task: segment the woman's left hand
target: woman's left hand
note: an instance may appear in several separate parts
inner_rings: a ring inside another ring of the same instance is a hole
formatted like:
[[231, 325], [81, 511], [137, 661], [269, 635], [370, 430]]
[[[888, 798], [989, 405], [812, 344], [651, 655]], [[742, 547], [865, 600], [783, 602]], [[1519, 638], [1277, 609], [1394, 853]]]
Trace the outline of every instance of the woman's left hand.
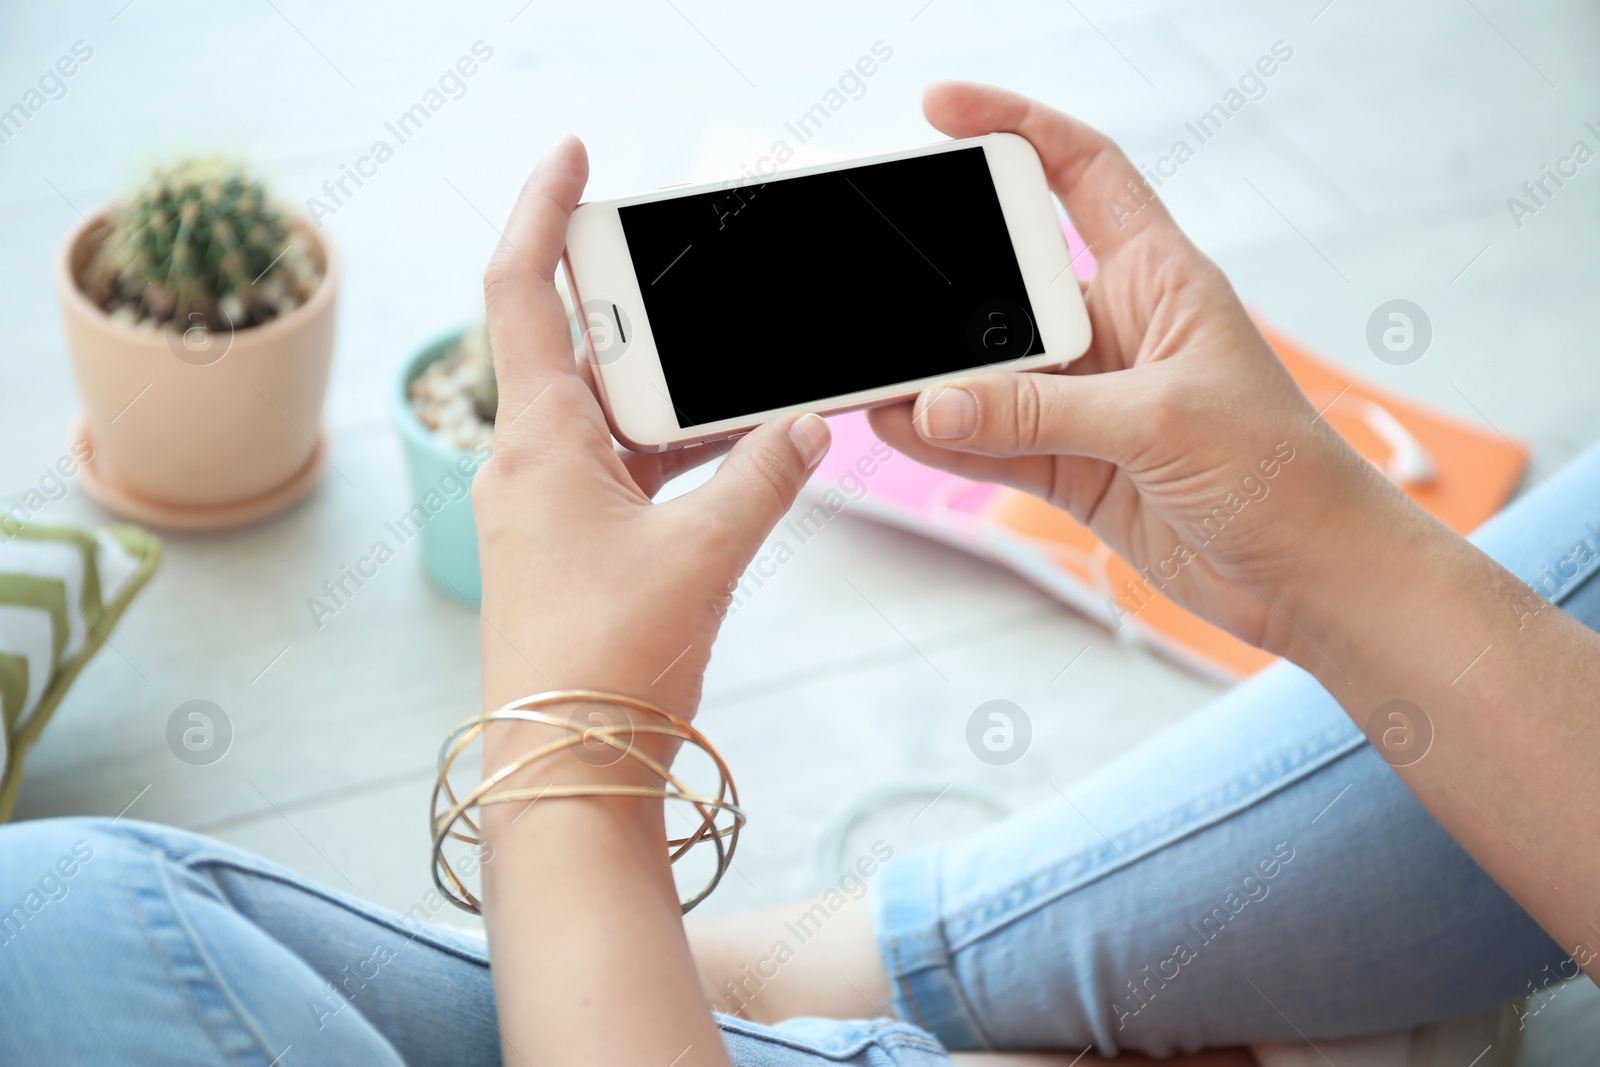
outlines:
[[[816, 414], [780, 419], [762, 426], [731, 447], [705, 446], [652, 455], [618, 453], [583, 366], [574, 360], [568, 318], [553, 280], [565, 244], [568, 221], [587, 180], [587, 156], [580, 141], [568, 136], [539, 164], [524, 187], [484, 277], [489, 326], [500, 397], [493, 456], [476, 474], [472, 493], [481, 553], [485, 705], [492, 708], [533, 692], [566, 688], [604, 689], [634, 695], [687, 718], [696, 708], [713, 641], [736, 581], [829, 447], [828, 425]], [[665, 480], [719, 453], [728, 456], [707, 484], [660, 506], [651, 500]]]
[[[716, 453], [708, 448], [653, 456], [619, 455], [584, 372], [574, 360], [567, 317], [553, 280], [588, 170], [583, 146], [567, 137], [536, 168], [522, 191], [484, 279], [500, 402], [492, 457], [477, 473], [473, 490], [483, 582], [484, 704], [492, 709], [534, 692], [583, 687], [632, 695], [687, 719], [696, 711], [708, 658], [731, 588], [828, 447], [828, 425], [815, 415], [773, 421], [740, 440], [708, 483], [661, 506], [650, 499], [668, 477]], [[727, 1053], [702, 995], [684, 934], [665, 842], [668, 836], [662, 802], [614, 795], [488, 806], [481, 814], [489, 855], [482, 863], [484, 910], [491, 951], [503, 1055], [507, 1063], [676, 1063], [681, 1067], [727, 1067]], [[524, 769], [510, 784], [661, 784], [632, 759], [595, 767], [587, 761], [553, 758]], [[484, 734], [484, 763], [492, 769], [551, 739], [548, 726], [501, 722]], [[625, 1007], [628, 1026], [613, 1025], [618, 1004]], [[671, 759], [672, 745], [661, 744], [656, 758]]]

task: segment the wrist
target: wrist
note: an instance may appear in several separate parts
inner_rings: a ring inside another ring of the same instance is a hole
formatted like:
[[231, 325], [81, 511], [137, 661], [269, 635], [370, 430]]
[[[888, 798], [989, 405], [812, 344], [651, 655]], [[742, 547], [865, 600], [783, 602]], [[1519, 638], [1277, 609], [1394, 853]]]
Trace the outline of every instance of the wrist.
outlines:
[[681, 743], [680, 739], [649, 732], [648, 727], [661, 725], [655, 717], [597, 700], [545, 706], [537, 710], [558, 722], [502, 720], [488, 724], [483, 734], [482, 771], [486, 778], [536, 752], [545, 752], [506, 778], [504, 788], [537, 788], [547, 785], [640, 785], [658, 789], [666, 780], [649, 765], [669, 769]]
[[[1476, 604], [1479, 552], [1396, 490], [1392, 498], [1358, 514], [1337, 539], [1338, 550], [1318, 561], [1310, 561], [1285, 604], [1284, 646], [1276, 651], [1308, 672], [1342, 702], [1373, 703], [1404, 695], [1388, 691], [1391, 678], [1434, 669], [1418, 658], [1440, 649], [1445, 629], [1476, 629], [1483, 617]], [[1420, 633], [1429, 633], [1434, 640], [1418, 641]], [[1397, 660], [1405, 660], [1411, 670], [1401, 670]], [[1462, 634], [1462, 644], [1477, 639]]]
[[[502, 778], [489, 790], [489, 796], [514, 791], [530, 795], [526, 800], [484, 804], [480, 809], [481, 824], [487, 837], [501, 841], [516, 825], [533, 832], [547, 821], [531, 813], [536, 808], [548, 815], [564, 812], [571, 818], [582, 808], [599, 809], [609, 826], [634, 826], [652, 840], [660, 838], [665, 808], [660, 797], [606, 795], [605, 790], [617, 787], [659, 791], [666, 781], [642, 761], [593, 737], [566, 745], [575, 736], [566, 727], [538, 722], [499, 721], [486, 727], [483, 740], [482, 775], [485, 781], [529, 755], [547, 749], [545, 754]], [[669, 767], [675, 752], [660, 744], [674, 739], [625, 735], [617, 738], [628, 748], [664, 767]], [[561, 720], [570, 717], [581, 724], [585, 704], [555, 705], [542, 710]], [[596, 790], [595, 794], [574, 798], [560, 795], [561, 790], [572, 787]], [[555, 791], [557, 796], [544, 797], [545, 790]]]
[[1261, 646], [1318, 676], [1329, 666], [1325, 646], [1343, 641], [1355, 620], [1370, 620], [1372, 609], [1392, 597], [1396, 583], [1408, 584], [1417, 571], [1411, 559], [1426, 553], [1430, 540], [1443, 529], [1333, 432], [1322, 425], [1319, 441], [1308, 441], [1299, 478], [1280, 505], [1280, 514], [1294, 521], [1274, 537], [1280, 564], [1254, 579], [1255, 590], [1270, 606]]
[[[630, 696], [646, 701], [686, 721], [692, 721], [698, 705], [710, 639], [694, 633], [693, 626], [606, 620], [554, 612], [502, 611], [486, 584], [481, 631], [484, 707], [492, 710], [532, 694], [569, 689], [588, 689]], [[541, 603], [539, 596], [514, 597], [516, 604]]]
[[[648, 703], [622, 694], [549, 692], [517, 701], [481, 724], [484, 762], [482, 782], [460, 803], [480, 808], [483, 837], [493, 845], [538, 839], [547, 828], [602, 824], [625, 829], [628, 840], [664, 841], [674, 849], [672, 859], [704, 841], [731, 838], [724, 848], [719, 844], [717, 874], [683, 906], [691, 907], [705, 897], [722, 877], [744, 818], [727, 767], [715, 750], [686, 722]], [[698, 792], [668, 770], [678, 748], [685, 742], [701, 749], [715, 765], [719, 781], [713, 790]], [[688, 835], [668, 841], [665, 832], [665, 801], [689, 803], [702, 815], [697, 826], [691, 816]], [[458, 753], [467, 742], [460, 741], [452, 751]]]

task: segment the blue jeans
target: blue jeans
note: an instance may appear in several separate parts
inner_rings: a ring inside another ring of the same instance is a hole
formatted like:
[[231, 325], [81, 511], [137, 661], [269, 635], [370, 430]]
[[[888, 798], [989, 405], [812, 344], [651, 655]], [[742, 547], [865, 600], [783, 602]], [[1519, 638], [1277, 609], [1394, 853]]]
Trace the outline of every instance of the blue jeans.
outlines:
[[[1569, 967], [1561, 950], [1444, 834], [1312, 678], [1283, 664], [1243, 684], [1048, 805], [949, 846], [904, 857], [884, 868], [872, 896], [900, 1022], [797, 1021], [770, 1028], [718, 1017], [734, 1062], [743, 1066], [944, 1064], [944, 1048], [1058, 1048], [1171, 1052], [1209, 1046], [1381, 1032], [1472, 1012], [1520, 996]], [[132, 821], [59, 819], [0, 827], [0, 1062], [104, 1063], [219, 1064], [499, 1064], [499, 1038], [484, 943], [425, 922], [433, 904], [406, 915], [368, 905], [209, 839]], [[1594, 626], [1600, 611], [1600, 447], [1485, 527], [1476, 540], [1553, 602]]]
[[[1032, 810], [958, 843], [912, 855], [885, 868], [875, 894], [878, 933], [895, 991], [896, 1011], [954, 1049], [1083, 1049], [1163, 1056], [1201, 1048], [1379, 1033], [1460, 1016], [1522, 997], [1579, 968], [1438, 826], [1325, 690], [1295, 666], [1282, 662], [1237, 687], [1063, 794], [1062, 802]], [[1600, 623], [1600, 445], [1478, 530], [1472, 540], [1543, 596], [1594, 630]]]

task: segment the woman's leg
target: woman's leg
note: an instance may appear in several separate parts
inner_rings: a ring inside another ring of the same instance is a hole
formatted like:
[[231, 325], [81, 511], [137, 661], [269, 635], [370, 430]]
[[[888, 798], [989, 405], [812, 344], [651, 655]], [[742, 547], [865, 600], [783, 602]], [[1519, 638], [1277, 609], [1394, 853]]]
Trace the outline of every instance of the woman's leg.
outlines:
[[[966, 840], [890, 864], [875, 888], [877, 931], [897, 1010], [955, 1048], [1097, 1048], [1151, 1053], [1387, 1031], [1477, 1011], [1578, 972], [1565, 955], [1434, 822], [1330, 697], [1301, 670], [1282, 664], [1242, 685], [1046, 806]], [[1505, 607], [1520, 617], [1549, 601], [1595, 627], [1600, 624], [1600, 454], [1598, 446], [1487, 525], [1474, 539], [1537, 591]], [[1468, 663], [1458, 684], [1472, 684]]]
[[[48, 1062], [186, 1065], [403, 1064], [493, 1065], [502, 1061], [484, 942], [427, 923], [447, 904], [434, 894], [404, 914], [369, 906], [214, 841], [161, 827], [126, 821], [63, 819], [26, 822], [0, 828], [0, 1030], [0, 1063]], [[775, 1029], [724, 1019], [723, 1036], [735, 1063], [771, 1067], [822, 1063], [948, 1065], [938, 1044], [908, 1025], [887, 1020], [866, 1024], [815, 1021]]]
[[[951, 1049], [1084, 1049], [1151, 1053], [1374, 1033], [1472, 1013], [1578, 973], [1562, 951], [1438, 827], [1329, 696], [1303, 671], [1281, 664], [1248, 681], [1046, 805], [951, 845], [898, 859], [886, 867], [872, 890], [873, 916], [841, 913], [806, 960], [797, 959], [748, 1006], [756, 1019], [793, 1013], [855, 1014], [886, 992], [896, 1014], [933, 1032]], [[1600, 451], [1598, 446], [1480, 530], [1474, 540], [1534, 588], [1505, 609], [1520, 615], [1552, 604], [1600, 628]], [[714, 998], [768, 940], [760, 916], [691, 927], [708, 991]]]
[[0, 1001], [7, 1005], [7, 1025], [0, 1029], [0, 1062], [28, 1062], [48, 1047], [55, 1062], [169, 1064], [420, 1063], [444, 1048], [461, 1064], [499, 1063], [495, 1031], [480, 1013], [492, 1010], [490, 984], [478, 942], [353, 902], [216, 842], [147, 824], [74, 819], [25, 822], [0, 828], [0, 925]]

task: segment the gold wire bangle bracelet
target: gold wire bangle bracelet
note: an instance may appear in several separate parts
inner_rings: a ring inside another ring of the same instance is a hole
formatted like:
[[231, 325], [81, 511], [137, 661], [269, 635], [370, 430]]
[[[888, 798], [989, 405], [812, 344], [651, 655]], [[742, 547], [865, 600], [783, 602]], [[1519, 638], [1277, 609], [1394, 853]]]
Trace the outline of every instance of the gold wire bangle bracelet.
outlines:
[[[441, 763], [441, 776], [436, 782], [434, 807], [437, 811], [437, 795], [441, 788], [452, 804], [450, 815], [465, 821], [475, 834], [481, 833], [465, 812], [469, 807], [498, 802], [487, 790], [516, 772], [546, 756], [604, 732], [593, 728], [578, 731], [570, 722], [540, 713], [519, 710], [493, 713], [488, 718], [468, 721], [471, 727]], [[491, 722], [504, 720], [530, 721], [561, 727], [580, 733], [578, 739], [559, 740], [525, 754], [487, 778], [464, 799], [458, 800], [446, 776], [454, 761], [480, 730]], [[653, 759], [617, 744], [607, 735], [604, 740], [625, 755], [630, 755], [676, 787], [680, 794], [668, 794], [658, 790], [647, 795], [689, 799], [690, 795], [680, 782]], [[629, 733], [647, 733], [690, 740], [674, 728], [629, 726]], [[609, 795], [628, 795], [614, 792], [599, 792], [622, 787], [594, 787], [589, 792], [547, 793], [552, 796]], [[725, 780], [731, 782], [719, 757], [701, 737], [700, 746], [712, 756]], [[451, 830], [448, 836], [471, 844], [481, 844], [480, 837], [467, 835]], [[721, 801], [720, 797], [706, 802], [722, 809], [732, 807]], [[703, 810], [702, 831], [707, 826]], [[459, 728], [449, 736], [460, 733]], [[725, 836], [728, 831], [719, 831]]]
[[[487, 801], [486, 791], [507, 776], [549, 754], [576, 745], [603, 731], [582, 728], [568, 721], [511, 706], [463, 724], [451, 736], [464, 735], [441, 761], [443, 771], [434, 791], [436, 816], [434, 882], [453, 904], [474, 912], [482, 906], [455, 874], [441, 852], [444, 836], [474, 844], [481, 842], [477, 825], [466, 819], [474, 832], [471, 836], [453, 831], [453, 825], [472, 806]], [[687, 910], [704, 899], [719, 882], [732, 858], [732, 843], [724, 850], [721, 838], [735, 838], [745, 818], [735, 804], [721, 799], [733, 786], [717, 753], [691, 728], [686, 732], [647, 727], [643, 731], [697, 742], [712, 757], [722, 775], [717, 798], [701, 798], [689, 793], [680, 782], [652, 760], [606, 736], [602, 739], [625, 755], [632, 756], [666, 778], [678, 792], [619, 786], [565, 787], [559, 793], [568, 796], [639, 795], [690, 801], [702, 814], [701, 826], [691, 837], [668, 842], [674, 861], [697, 842], [711, 838], [718, 855], [718, 870], [709, 884], [681, 907]], [[489, 723], [504, 719], [533, 721], [567, 728], [570, 736], [529, 753], [494, 774], [442, 816], [437, 816], [439, 792], [455, 797], [444, 775], [469, 742]], [[539, 704], [571, 702], [576, 694], [570, 692], [540, 695]], [[734, 825], [718, 830], [714, 822], [717, 808], [731, 812]], [[582, 694], [592, 700], [601, 694], [585, 690]], [[537, 799], [542, 791], [529, 791], [531, 799]], [[548, 796], [557, 792], [553, 789], [542, 792]], [[531, 700], [517, 702], [525, 707]]]
[[[534, 694], [465, 721], [450, 730], [441, 745], [431, 802], [432, 878], [439, 891], [456, 906], [474, 913], [481, 913], [481, 902], [463, 883], [442, 852], [447, 839], [477, 846], [484, 842], [483, 832], [470, 813], [483, 805], [590, 797], [618, 797], [670, 800], [691, 804], [699, 814], [699, 824], [689, 835], [665, 841], [673, 864], [697, 844], [709, 841], [717, 856], [716, 871], [704, 887], [679, 905], [685, 913], [709, 896], [720, 882], [732, 860], [740, 830], [746, 821], [730, 771], [718, 751], [691, 724], [645, 701], [626, 695], [587, 689], [566, 689]], [[492, 791], [508, 778], [550, 756], [592, 742], [604, 744], [617, 752], [616, 762], [628, 757], [643, 765], [669, 789], [637, 785], [577, 785]], [[518, 720], [565, 729], [568, 735], [536, 747], [489, 774], [467, 793], [459, 797], [447, 777], [459, 757], [492, 723]], [[712, 796], [693, 792], [665, 766], [634, 747], [633, 740], [639, 733], [687, 742], [707, 753], [720, 778]], [[627, 725], [589, 726], [537, 710], [551, 705], [597, 703], [624, 709]], [[656, 716], [665, 723], [634, 724], [628, 710]], [[726, 813], [727, 822], [719, 827], [717, 819]]]

